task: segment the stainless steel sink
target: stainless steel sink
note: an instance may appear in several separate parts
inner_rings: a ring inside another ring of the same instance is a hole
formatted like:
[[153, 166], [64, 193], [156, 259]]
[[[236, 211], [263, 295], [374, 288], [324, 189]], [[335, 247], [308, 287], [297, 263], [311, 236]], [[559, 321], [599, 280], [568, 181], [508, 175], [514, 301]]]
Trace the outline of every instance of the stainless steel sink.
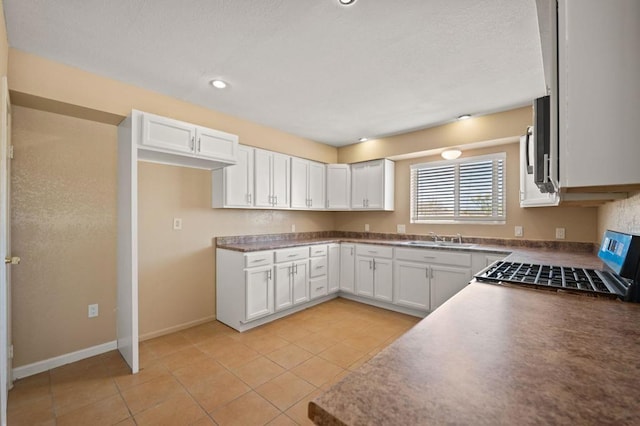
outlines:
[[438, 241], [427, 241], [417, 240], [415, 241], [410, 241], [403, 243], [410, 246], [427, 247], [454, 247], [467, 248], [477, 246], [473, 243], [465, 243]]

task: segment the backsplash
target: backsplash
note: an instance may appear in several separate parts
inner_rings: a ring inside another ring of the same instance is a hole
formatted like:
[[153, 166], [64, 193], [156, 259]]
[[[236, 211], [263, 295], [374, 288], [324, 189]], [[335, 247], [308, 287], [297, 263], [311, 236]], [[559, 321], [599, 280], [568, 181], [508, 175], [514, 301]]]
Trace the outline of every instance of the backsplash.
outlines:
[[629, 198], [609, 203], [600, 207], [598, 211], [598, 235], [601, 237], [607, 229], [629, 233], [640, 234], [640, 192], [634, 192]]

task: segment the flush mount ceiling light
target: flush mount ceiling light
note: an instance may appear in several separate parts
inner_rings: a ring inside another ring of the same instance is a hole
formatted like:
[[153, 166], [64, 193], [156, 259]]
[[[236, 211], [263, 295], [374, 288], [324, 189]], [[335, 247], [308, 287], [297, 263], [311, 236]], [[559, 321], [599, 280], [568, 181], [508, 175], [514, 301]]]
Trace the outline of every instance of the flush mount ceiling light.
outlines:
[[368, 140], [368, 138], [364, 137], [362, 137], [358, 139], [360, 143], [361, 142], [364, 142]]
[[449, 160], [454, 160], [460, 157], [462, 153], [461, 150], [457, 149], [447, 149], [441, 153], [441, 155], [444, 159]]
[[227, 87], [228, 85], [225, 81], [217, 79], [215, 79], [210, 81], [210, 84], [214, 87], [219, 89], [223, 89]]
[[457, 119], [460, 120], [465, 120], [471, 118], [471, 115], [469, 114], [465, 114], [458, 116]]
[[345, 6], [353, 4], [357, 0], [339, 0], [339, 2], [341, 5], [345, 5]]

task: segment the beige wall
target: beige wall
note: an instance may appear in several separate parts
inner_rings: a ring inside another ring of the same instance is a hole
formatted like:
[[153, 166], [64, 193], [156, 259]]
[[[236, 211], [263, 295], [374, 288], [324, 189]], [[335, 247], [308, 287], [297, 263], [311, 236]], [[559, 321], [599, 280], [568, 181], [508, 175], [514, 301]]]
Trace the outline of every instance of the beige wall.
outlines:
[[[211, 173], [201, 170], [139, 162], [139, 258], [140, 334], [144, 337], [191, 322], [215, 317], [215, 256], [211, 238], [218, 236], [290, 232], [292, 223], [298, 232], [330, 230], [334, 228], [332, 212], [298, 212], [294, 211], [211, 209]], [[174, 232], [172, 225], [174, 216], [183, 219], [183, 230]]]
[[566, 227], [566, 239], [570, 241], [589, 242], [596, 241], [596, 208], [560, 207], [523, 209], [519, 207], [519, 147], [518, 142], [494, 147], [464, 151], [463, 157], [469, 157], [497, 152], [506, 152], [507, 220], [505, 225], [419, 224], [410, 224], [410, 164], [443, 160], [438, 156], [425, 157], [409, 160], [397, 161], [395, 165], [395, 212], [343, 212], [337, 214], [336, 225], [338, 230], [349, 231], [364, 231], [364, 225], [369, 223], [371, 232], [396, 233], [396, 224], [405, 224], [407, 233], [424, 235], [432, 231], [442, 235], [454, 235], [459, 232], [464, 236], [514, 238], [514, 226], [519, 225], [524, 227], [524, 238], [535, 240], [555, 240], [555, 227]]
[[640, 192], [631, 193], [629, 198], [605, 204], [598, 209], [598, 238], [602, 239], [602, 236], [607, 229], [629, 233], [640, 234]]
[[[116, 130], [114, 126], [13, 106], [13, 141], [15, 157], [12, 163], [12, 251], [23, 259], [21, 264], [12, 270], [12, 332], [15, 351], [14, 366], [19, 366], [110, 341], [115, 340], [116, 276]], [[87, 305], [99, 303], [100, 316], [92, 319], [87, 318]]]

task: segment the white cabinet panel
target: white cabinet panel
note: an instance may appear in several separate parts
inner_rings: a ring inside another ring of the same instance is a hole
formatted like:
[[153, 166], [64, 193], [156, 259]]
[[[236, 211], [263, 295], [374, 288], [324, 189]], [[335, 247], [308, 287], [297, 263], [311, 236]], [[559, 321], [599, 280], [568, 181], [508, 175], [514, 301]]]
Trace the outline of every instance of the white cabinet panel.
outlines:
[[310, 258], [310, 269], [309, 274], [311, 278], [314, 278], [327, 275], [327, 260], [326, 256], [322, 257]]
[[385, 210], [390, 211], [394, 210], [394, 192], [395, 166], [393, 161], [385, 159], [353, 164], [351, 164], [351, 180], [352, 184], [351, 197], [351, 205], [352, 209], [370, 210]]
[[471, 279], [471, 270], [467, 268], [460, 268], [437, 266], [431, 266], [431, 310], [434, 310], [465, 287]]
[[293, 157], [291, 160], [291, 208], [308, 209], [308, 184], [309, 162], [308, 160]]
[[374, 258], [374, 297], [377, 299], [389, 302], [393, 302], [393, 266], [392, 268], [393, 261], [390, 259]]
[[272, 207], [272, 159], [272, 155], [270, 152], [256, 149], [254, 156], [254, 186], [255, 206], [260, 207]]
[[196, 131], [194, 126], [184, 122], [150, 114], [144, 113], [142, 116], [142, 137], [141, 144], [148, 147], [159, 148], [163, 150], [171, 151], [184, 154], [192, 154], [194, 150]]
[[309, 208], [314, 209], [324, 209], [326, 202], [326, 190], [325, 186], [326, 174], [326, 168], [325, 164], [314, 162], [310, 162], [309, 165], [308, 193], [309, 203]]
[[274, 289], [272, 273], [272, 267], [270, 266], [246, 269], [245, 281], [246, 291], [245, 320], [248, 321], [270, 314], [274, 312]]
[[274, 153], [272, 158], [272, 175], [271, 179], [272, 185], [273, 207], [288, 208], [289, 206], [289, 188], [290, 184], [289, 177], [289, 165], [290, 157], [285, 155]]
[[327, 260], [328, 264], [327, 285], [327, 291], [331, 293], [339, 291], [340, 287], [340, 244], [330, 244], [328, 247], [327, 254], [328, 258]]
[[295, 262], [292, 277], [293, 299], [293, 305], [305, 302], [309, 300], [309, 289], [308, 280], [307, 261], [302, 261], [300, 262]]
[[236, 161], [237, 147], [237, 136], [215, 130], [202, 127], [196, 128], [196, 143], [195, 150], [197, 156], [217, 160], [221, 160]]
[[315, 279], [309, 281], [310, 293], [310, 299], [314, 299], [319, 297], [326, 296], [328, 293], [327, 281], [327, 277], [324, 277]]
[[365, 256], [356, 256], [356, 291], [358, 295], [369, 297], [374, 297], [374, 281], [373, 258]]
[[215, 208], [244, 208], [253, 206], [254, 164], [254, 149], [247, 146], [239, 145], [237, 150], [236, 161], [235, 165], [212, 171], [212, 206]]
[[349, 210], [351, 206], [351, 169], [349, 164], [330, 164], [325, 167], [327, 168], [326, 207], [331, 210]]
[[340, 290], [349, 293], [355, 293], [355, 244], [340, 244]]
[[294, 269], [291, 263], [276, 265], [275, 270], [275, 311], [279, 311], [291, 307], [293, 304], [293, 289], [291, 283], [291, 277]]
[[416, 263], [404, 261], [396, 261], [395, 266], [395, 277], [394, 281], [395, 293], [395, 303], [399, 305], [424, 311], [430, 310], [430, 299], [429, 266], [425, 264]]

